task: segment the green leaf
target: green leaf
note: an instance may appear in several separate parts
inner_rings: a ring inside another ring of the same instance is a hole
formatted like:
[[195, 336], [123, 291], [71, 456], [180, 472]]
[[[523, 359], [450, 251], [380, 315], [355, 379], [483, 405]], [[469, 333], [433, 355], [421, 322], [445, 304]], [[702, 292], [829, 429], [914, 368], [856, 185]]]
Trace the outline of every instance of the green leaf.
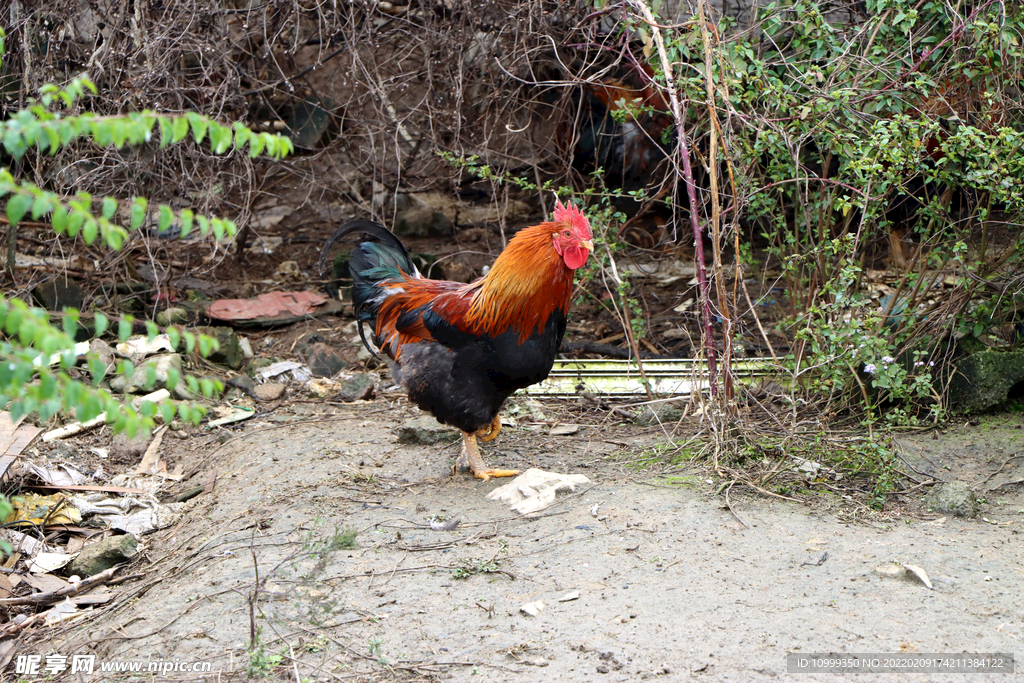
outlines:
[[43, 215], [52, 210], [53, 202], [48, 196], [36, 196], [32, 202], [31, 215], [33, 220], [38, 220]]
[[201, 235], [205, 236], [208, 234], [210, 227], [210, 221], [204, 216], [200, 215], [195, 218], [199, 223]]
[[94, 141], [101, 146], [109, 146], [113, 140], [113, 131], [110, 122], [103, 120], [95, 120], [91, 122], [90, 127]]
[[203, 396], [208, 397], [212, 397], [214, 392], [214, 388], [213, 381], [208, 378], [204, 378], [200, 380], [200, 385]]
[[108, 318], [102, 313], [97, 311], [94, 315], [95, 331], [95, 337], [101, 337], [107, 329], [109, 322]]
[[180, 380], [180, 373], [172, 367], [167, 368], [167, 376], [166, 387], [169, 392], [173, 392]]
[[223, 221], [215, 217], [211, 222], [211, 226], [215, 236], [218, 241], [223, 238], [225, 230]]
[[96, 220], [91, 217], [86, 218], [82, 231], [83, 239], [87, 245], [91, 245], [95, 240], [99, 232], [99, 227]]
[[65, 334], [72, 339], [74, 339], [77, 333], [79, 317], [78, 311], [74, 309], [66, 309], [62, 317], [62, 327]]
[[95, 358], [88, 359], [88, 369], [93, 380], [93, 385], [98, 385], [100, 381], [104, 378], [106, 369], [106, 364]]
[[118, 204], [114, 198], [108, 196], [103, 198], [102, 203], [102, 217], [108, 220], [112, 219], [117, 210]]
[[[160, 139], [159, 148], [163, 148], [170, 144], [175, 133], [173, 124], [171, 120], [163, 115], [158, 118], [160, 130]], [[186, 133], [187, 131], [187, 124], [186, 126]]]
[[101, 225], [101, 229], [105, 240], [108, 246], [115, 251], [119, 251], [123, 245], [124, 241], [127, 237], [126, 231], [119, 226], [103, 221]]
[[86, 215], [82, 212], [76, 210], [71, 212], [68, 220], [67, 233], [69, 236], [74, 237], [79, 233], [86, 219]]
[[181, 238], [185, 238], [191, 232], [193, 224], [193, 219], [194, 215], [192, 211], [188, 209], [183, 209], [180, 214], [181, 229], [180, 236]]
[[145, 388], [149, 389], [153, 387], [156, 381], [156, 375], [155, 366], [151, 363], [146, 365], [146, 371]]
[[220, 155], [226, 152], [231, 147], [232, 141], [232, 132], [230, 128], [223, 127], [219, 127], [220, 135], [213, 150], [215, 154]]
[[189, 120], [184, 116], [174, 118], [173, 127], [173, 133], [172, 142], [176, 143], [183, 139], [188, 132], [189, 128]]
[[249, 156], [254, 158], [260, 155], [264, 149], [264, 142], [260, 134], [254, 134], [249, 139]]
[[140, 197], [133, 198], [130, 213], [130, 229], [135, 230], [139, 228], [144, 220], [147, 208], [147, 199]]
[[171, 402], [163, 401], [159, 407], [159, 411], [164, 423], [169, 425], [174, 419], [175, 411], [175, 407]]
[[194, 113], [190, 113], [187, 115], [191, 126], [194, 139], [197, 144], [201, 143], [205, 137], [209, 124], [207, 120], [201, 115]]
[[191, 332], [185, 331], [183, 334], [185, 340], [186, 348], [186, 353], [192, 353], [195, 347], [196, 341], [195, 335]]
[[170, 227], [174, 217], [172, 209], [167, 204], [161, 204], [158, 208], [158, 232], [166, 232]]
[[145, 324], [147, 332], [147, 341], [152, 342], [159, 333], [159, 329], [157, 325], [152, 321], [146, 319]]
[[11, 225], [16, 227], [29, 209], [32, 203], [32, 197], [27, 195], [19, 194], [15, 194], [10, 197], [7, 202], [6, 213]]
[[135, 319], [131, 316], [125, 315], [118, 322], [118, 335], [119, 341], [123, 342], [126, 341], [132, 332], [132, 324]]
[[56, 129], [52, 126], [47, 126], [44, 130], [49, 142], [49, 153], [51, 156], [55, 154], [61, 146], [60, 137]]
[[180, 342], [180, 333], [176, 327], [169, 327], [166, 331], [168, 335], [171, 346], [173, 350], [177, 350]]

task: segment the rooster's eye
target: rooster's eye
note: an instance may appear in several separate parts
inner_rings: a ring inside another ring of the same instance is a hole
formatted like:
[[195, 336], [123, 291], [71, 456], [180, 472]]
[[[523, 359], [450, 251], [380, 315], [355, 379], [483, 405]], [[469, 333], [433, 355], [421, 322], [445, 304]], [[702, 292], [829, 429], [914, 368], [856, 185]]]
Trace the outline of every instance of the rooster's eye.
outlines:
[[572, 236], [571, 235], [569, 230], [565, 230], [563, 233], [564, 236], [568, 238], [568, 237]]

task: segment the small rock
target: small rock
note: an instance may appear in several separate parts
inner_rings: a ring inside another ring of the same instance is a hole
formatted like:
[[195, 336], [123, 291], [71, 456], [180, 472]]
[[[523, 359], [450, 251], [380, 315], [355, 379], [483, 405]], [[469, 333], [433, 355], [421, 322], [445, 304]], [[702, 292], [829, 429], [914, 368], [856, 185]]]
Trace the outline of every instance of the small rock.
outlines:
[[130, 438], [123, 432], [114, 435], [109, 448], [109, 456], [120, 462], [129, 462], [133, 464], [141, 458], [145, 451], [148, 445], [146, 440], [142, 438]]
[[279, 399], [285, 394], [285, 385], [278, 383], [269, 383], [256, 386], [253, 391], [261, 401], [270, 401]]
[[97, 359], [102, 362], [109, 372], [115, 365], [115, 358], [114, 349], [107, 343], [97, 338], [90, 341], [89, 353], [94, 354]]
[[924, 504], [933, 510], [951, 513], [957, 516], [972, 518], [976, 517], [979, 511], [979, 506], [976, 496], [964, 482], [956, 481], [951, 481], [934, 486], [923, 498]]
[[305, 354], [305, 360], [314, 376], [321, 377], [332, 377], [336, 375], [347, 367], [347, 362], [339, 356], [331, 346], [323, 342], [316, 342], [309, 346]]
[[234, 330], [228, 327], [197, 327], [195, 331], [198, 334], [204, 334], [216, 338], [220, 349], [211, 353], [207, 359], [214, 363], [237, 369], [241, 366], [244, 360], [244, 355], [240, 346], [238, 337]]
[[248, 338], [242, 337], [239, 340], [239, 346], [243, 354], [243, 358], [249, 359], [254, 358], [254, 353], [250, 342]]
[[244, 387], [243, 393], [250, 394], [250, 392], [254, 393], [256, 385], [253, 379], [246, 374], [239, 374], [230, 378], [224, 387], [233, 387], [237, 389]]
[[189, 313], [185, 309], [178, 307], [172, 307], [158, 312], [155, 317], [155, 321], [158, 325], [165, 326], [174, 324], [187, 322], [189, 318]]
[[137, 540], [133, 535], [127, 534], [107, 538], [83, 548], [69, 566], [69, 571], [82, 577], [90, 577], [123, 562], [129, 561], [137, 553]]
[[603, 665], [599, 665], [596, 669], [598, 673], [605, 674], [609, 673], [610, 670], [608, 666]]
[[644, 425], [673, 424], [679, 421], [683, 416], [683, 411], [673, 407], [669, 404], [657, 404], [653, 406], [646, 406], [637, 418], [637, 422]]
[[553, 436], [563, 436], [575, 434], [579, 431], [579, 426], [574, 424], [562, 424], [551, 427], [550, 434]]
[[435, 418], [428, 416], [424, 416], [409, 421], [398, 427], [397, 431], [399, 442], [407, 444], [432, 445], [442, 443], [448, 443], [456, 441], [459, 437], [458, 432], [451, 428], [441, 425]]
[[326, 378], [316, 378], [310, 380], [304, 385], [307, 391], [315, 398], [324, 398], [335, 395], [339, 389], [338, 383]]
[[453, 234], [454, 226], [452, 220], [443, 213], [429, 207], [417, 206], [398, 213], [393, 224], [393, 232], [400, 237], [441, 237]]
[[544, 609], [545, 605], [542, 601], [538, 600], [521, 605], [520, 611], [530, 616], [534, 617], [538, 616], [540, 611]]
[[566, 602], [575, 600], [579, 599], [580, 595], [580, 591], [573, 591], [566, 594], [557, 600], [560, 602]]
[[[126, 393], [152, 392], [166, 387], [169, 371], [173, 369], [180, 376], [182, 368], [182, 360], [180, 354], [162, 354], [150, 358], [136, 367], [131, 377], [126, 381], [123, 375], [119, 375], [110, 379], [109, 385], [112, 391]], [[146, 387], [147, 377], [149, 373], [148, 368], [152, 368], [155, 381], [152, 387]]]
[[273, 274], [272, 279], [277, 282], [288, 282], [293, 281], [297, 282], [301, 280], [302, 276], [300, 267], [296, 261], [290, 260], [281, 263]]
[[359, 400], [365, 400], [372, 399], [375, 394], [375, 383], [372, 375], [361, 373], [354, 376], [353, 378], [343, 382], [338, 397], [343, 401], [349, 402]]
[[49, 311], [60, 311], [66, 308], [81, 309], [85, 299], [85, 293], [79, 284], [74, 280], [59, 276], [53, 280], [36, 286], [33, 290], [33, 295], [42, 307]]

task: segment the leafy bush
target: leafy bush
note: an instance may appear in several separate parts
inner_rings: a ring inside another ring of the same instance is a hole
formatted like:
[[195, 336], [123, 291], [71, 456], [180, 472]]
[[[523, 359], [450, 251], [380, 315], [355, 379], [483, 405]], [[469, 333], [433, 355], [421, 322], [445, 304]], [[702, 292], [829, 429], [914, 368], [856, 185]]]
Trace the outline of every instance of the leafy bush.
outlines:
[[[87, 359], [87, 378], [77, 370], [74, 345], [81, 326], [98, 338], [107, 331], [110, 320], [100, 312], [94, 313], [92, 325], [84, 325], [77, 310], [65, 310], [60, 327], [55, 327], [46, 311], [31, 307], [19, 298], [0, 297], [0, 404], [17, 418], [26, 413], [37, 413], [43, 422], [62, 410], [85, 422], [104, 413], [114, 429], [132, 435], [152, 427], [158, 411], [165, 422], [174, 418], [175, 405], [168, 401], [158, 406], [145, 400], [138, 409], [123, 404], [97, 385], [104, 379], [105, 367], [96, 358]], [[289, 139], [276, 135], [255, 132], [238, 122], [228, 127], [193, 111], [176, 117], [145, 111], [115, 116], [97, 116], [82, 110], [88, 93], [98, 92], [92, 82], [83, 75], [61, 88], [51, 84], [41, 88], [39, 96], [0, 124], [0, 141], [6, 153], [17, 162], [33, 149], [52, 155], [82, 138], [101, 146], [163, 147], [183, 143], [190, 136], [196, 145], [206, 143], [215, 155], [246, 148], [249, 156], [267, 155], [279, 159], [293, 150]], [[112, 250], [120, 249], [130, 233], [152, 223], [160, 233], [177, 226], [183, 239], [196, 228], [203, 237], [212, 234], [217, 240], [235, 235], [236, 225], [229, 219], [196, 215], [188, 209], [176, 211], [166, 204], [153, 206], [144, 198], [95, 197], [82, 191], [69, 198], [39, 186], [24, 173], [18, 173], [0, 168], [0, 198], [6, 198], [6, 211], [11, 233], [8, 265], [13, 267], [15, 229], [25, 217], [49, 222], [56, 233], [92, 245], [98, 240]], [[166, 330], [173, 347], [207, 354], [216, 348], [216, 340], [170, 328]], [[209, 396], [221, 388], [218, 382], [187, 376], [183, 379], [193, 393]], [[183, 401], [175, 407], [183, 420], [199, 421], [204, 411]], [[116, 321], [117, 337], [123, 341], [131, 334], [134, 320], [124, 315]], [[131, 361], [119, 361], [116, 372], [129, 376], [135, 371]], [[145, 322], [150, 340], [160, 332], [155, 323]], [[171, 375], [167, 387], [172, 390], [180, 378]]]

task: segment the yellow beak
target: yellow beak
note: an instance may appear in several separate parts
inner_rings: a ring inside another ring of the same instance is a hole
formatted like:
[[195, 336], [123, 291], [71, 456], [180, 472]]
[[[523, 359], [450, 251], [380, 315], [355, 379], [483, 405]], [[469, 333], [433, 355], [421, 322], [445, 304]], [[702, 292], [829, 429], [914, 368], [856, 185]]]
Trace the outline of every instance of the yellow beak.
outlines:
[[586, 248], [589, 252], [593, 252], [594, 250], [593, 242], [590, 240], [585, 240], [579, 243], [582, 247]]

